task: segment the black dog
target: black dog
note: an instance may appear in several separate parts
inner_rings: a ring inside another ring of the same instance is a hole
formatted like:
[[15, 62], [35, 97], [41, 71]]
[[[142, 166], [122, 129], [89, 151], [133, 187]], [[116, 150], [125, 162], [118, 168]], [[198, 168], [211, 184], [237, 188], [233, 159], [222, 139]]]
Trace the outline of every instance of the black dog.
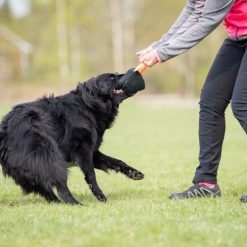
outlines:
[[22, 190], [26, 193], [36, 193], [41, 195], [48, 201], [58, 202], [59, 200], [53, 191], [54, 186], [57, 189], [58, 195], [64, 202], [71, 204], [80, 204], [72, 195], [67, 186], [67, 174], [68, 164], [72, 162], [79, 165], [85, 176], [85, 179], [93, 193], [99, 201], [106, 201], [106, 197], [102, 192], [97, 183], [94, 168], [105, 171], [112, 170], [123, 173], [128, 177], [135, 180], [143, 179], [144, 175], [135, 169], [127, 165], [122, 161], [105, 155], [99, 151], [103, 136], [106, 129], [110, 128], [118, 112], [119, 104], [125, 99], [129, 97], [123, 93], [115, 94], [114, 91], [115, 87], [122, 75], [110, 74], [104, 74], [78, 85], [76, 89], [65, 95], [57, 97], [46, 97], [34, 102], [18, 105], [4, 118], [0, 126], [0, 161], [4, 175], [7, 175], [13, 178], [16, 184], [21, 186]]

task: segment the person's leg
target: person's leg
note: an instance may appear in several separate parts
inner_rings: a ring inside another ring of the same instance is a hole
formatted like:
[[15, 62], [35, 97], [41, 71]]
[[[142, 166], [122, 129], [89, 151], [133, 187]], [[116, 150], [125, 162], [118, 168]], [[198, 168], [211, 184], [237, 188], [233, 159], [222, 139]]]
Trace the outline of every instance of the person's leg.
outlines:
[[220, 50], [210, 70], [201, 93], [199, 127], [199, 137], [200, 147], [199, 160], [200, 164], [197, 168], [193, 181], [194, 184], [201, 182], [217, 183], [217, 172], [221, 156], [222, 147], [225, 131], [225, 111], [231, 99], [235, 83], [244, 52], [242, 48], [238, 43], [227, 39]]
[[242, 48], [235, 42], [227, 39], [223, 44], [215, 59], [207, 77], [201, 93], [200, 106], [199, 131], [200, 151], [199, 158], [200, 164], [197, 168], [192, 182], [197, 185], [184, 192], [172, 194], [169, 199], [183, 199], [191, 197], [205, 196], [207, 194], [215, 196], [220, 195], [220, 191], [218, 185], [211, 189], [207, 186], [197, 186], [200, 182], [204, 182], [216, 184], [217, 182], [217, 171], [220, 160], [222, 146], [225, 130], [225, 118], [224, 113], [231, 99], [235, 82], [244, 52]]
[[[241, 41], [245, 43], [242, 43], [244, 49], [245, 47], [245, 52], [239, 71], [236, 81], [233, 93], [232, 100], [231, 104], [233, 113], [236, 118], [246, 133], [247, 133], [247, 76], [246, 78], [247, 72], [247, 40], [245, 41]], [[244, 202], [247, 202], [247, 195], [243, 195], [240, 200]]]
[[[246, 50], [244, 55], [242, 61], [239, 71], [236, 81], [233, 93], [232, 100], [231, 104], [233, 113], [236, 118], [246, 133], [247, 133], [247, 50]], [[247, 47], [247, 39], [243, 45], [243, 46]]]

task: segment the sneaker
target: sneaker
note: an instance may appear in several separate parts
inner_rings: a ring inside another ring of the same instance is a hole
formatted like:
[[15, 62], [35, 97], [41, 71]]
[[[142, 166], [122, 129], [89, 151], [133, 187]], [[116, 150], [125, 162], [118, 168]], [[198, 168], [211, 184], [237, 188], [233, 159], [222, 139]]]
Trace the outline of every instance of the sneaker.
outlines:
[[240, 201], [247, 203], [247, 195], [243, 195], [240, 199]]
[[[209, 187], [205, 185], [195, 184], [187, 190], [183, 192], [178, 193], [174, 193], [170, 195], [169, 199], [173, 200], [180, 199], [185, 199], [203, 197], [219, 197], [221, 196], [221, 192], [219, 187], [220, 186], [216, 185], [213, 187]], [[247, 195], [246, 197], [246, 203], [247, 201]]]

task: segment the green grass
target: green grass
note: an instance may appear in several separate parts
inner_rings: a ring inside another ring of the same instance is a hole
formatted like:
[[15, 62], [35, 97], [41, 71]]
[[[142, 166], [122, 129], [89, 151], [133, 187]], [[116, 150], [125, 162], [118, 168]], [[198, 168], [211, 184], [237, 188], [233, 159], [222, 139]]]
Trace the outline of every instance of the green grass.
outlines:
[[[247, 193], [247, 160], [246, 156], [247, 138], [237, 122], [232, 118], [230, 110], [227, 114], [227, 129], [222, 160], [219, 172], [219, 182], [223, 194], [221, 199], [206, 199], [179, 201], [171, 201], [167, 199], [170, 193], [185, 189], [189, 186], [197, 163], [198, 145], [197, 135], [198, 127], [198, 105], [193, 108], [183, 107], [143, 105], [130, 101], [121, 106], [120, 114], [113, 128], [107, 132], [102, 150], [107, 154], [120, 158], [145, 173], [145, 179], [141, 181], [132, 181], [121, 175], [112, 173], [110, 175], [97, 171], [98, 183], [109, 199], [106, 204], [98, 202], [91, 193], [85, 183], [83, 176], [78, 168], [71, 169], [69, 181], [69, 186], [75, 197], [83, 203], [83, 207], [75, 206], [47, 204], [40, 196], [23, 196], [20, 189], [15, 185], [11, 179], [0, 177], [0, 247], [15, 246], [33, 247], [37, 246], [56, 247], [78, 246], [137, 247], [177, 247], [246, 246], [247, 220], [247, 204], [239, 203], [239, 198], [241, 194]], [[0, 116], [7, 112], [7, 108], [0, 110]]]

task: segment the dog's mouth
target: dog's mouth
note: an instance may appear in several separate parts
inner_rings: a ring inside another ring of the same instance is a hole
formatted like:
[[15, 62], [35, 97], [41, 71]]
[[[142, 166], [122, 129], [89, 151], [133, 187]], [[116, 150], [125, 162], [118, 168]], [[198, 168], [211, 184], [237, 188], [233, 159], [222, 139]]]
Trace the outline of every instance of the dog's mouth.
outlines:
[[126, 99], [130, 97], [132, 96], [127, 94], [126, 93], [124, 90], [125, 89], [120, 88], [118, 84], [117, 82], [113, 89], [113, 94], [116, 101], [119, 104]]
[[117, 94], [124, 94], [129, 97], [135, 95], [137, 92], [142, 90], [145, 89], [145, 84], [144, 80], [142, 76], [139, 72], [137, 72], [132, 69], [130, 69], [123, 75], [119, 78], [117, 84], [116, 82], [114, 93]]
[[124, 94], [124, 90], [122, 88], [119, 84], [119, 81], [120, 83], [122, 77], [123, 77], [124, 74], [117, 74], [116, 77], [117, 75], [117, 79], [114, 84], [115, 84], [113, 90], [113, 94], [119, 95], [120, 94]]
[[122, 94], [124, 94], [124, 91], [121, 89], [117, 89], [114, 87], [113, 89], [113, 93], [117, 95]]

